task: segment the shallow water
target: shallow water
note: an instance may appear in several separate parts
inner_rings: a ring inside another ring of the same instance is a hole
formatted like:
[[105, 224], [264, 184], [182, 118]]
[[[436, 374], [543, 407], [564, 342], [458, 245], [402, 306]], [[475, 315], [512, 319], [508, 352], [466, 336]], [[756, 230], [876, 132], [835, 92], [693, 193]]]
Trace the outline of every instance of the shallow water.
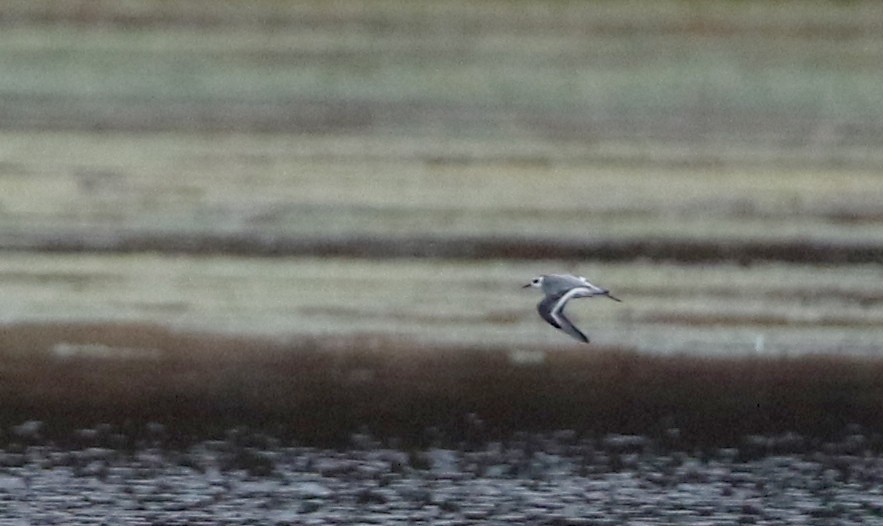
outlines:
[[70, 450], [39, 443], [0, 451], [0, 525], [35, 524], [347, 524], [355, 522], [370, 524], [579, 524], [883, 524], [883, 458], [871, 451], [871, 440], [856, 432], [835, 443], [813, 444], [796, 435], [750, 438], [740, 447], [697, 454], [680, 451], [639, 436], [610, 435], [596, 440], [578, 439], [568, 432], [550, 435], [521, 435], [511, 441], [449, 449], [439, 448], [405, 451], [383, 447], [366, 437], [355, 437], [349, 448], [336, 450], [284, 446], [269, 438], [231, 434], [226, 440], [201, 443], [183, 451], [144, 447], [125, 452], [96, 440]]

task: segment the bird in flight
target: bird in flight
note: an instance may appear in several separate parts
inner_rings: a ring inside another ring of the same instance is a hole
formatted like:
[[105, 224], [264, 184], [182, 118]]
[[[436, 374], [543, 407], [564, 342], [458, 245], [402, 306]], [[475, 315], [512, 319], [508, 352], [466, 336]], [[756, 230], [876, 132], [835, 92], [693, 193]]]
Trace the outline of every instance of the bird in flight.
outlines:
[[572, 337], [584, 343], [589, 343], [589, 338], [576, 327], [564, 314], [564, 308], [570, 299], [598, 296], [603, 296], [618, 302], [622, 301], [611, 295], [609, 290], [591, 284], [584, 277], [565, 274], [552, 274], [538, 276], [522, 288], [532, 287], [541, 289], [546, 297], [536, 306], [541, 317], [554, 327], [563, 331]]

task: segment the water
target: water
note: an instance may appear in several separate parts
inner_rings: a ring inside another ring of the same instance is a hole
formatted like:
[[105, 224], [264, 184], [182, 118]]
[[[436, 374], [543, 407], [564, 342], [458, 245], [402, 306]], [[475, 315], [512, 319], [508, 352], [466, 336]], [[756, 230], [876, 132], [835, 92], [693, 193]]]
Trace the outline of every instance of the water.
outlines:
[[612, 435], [591, 441], [563, 432], [549, 435], [520, 435], [511, 441], [451, 449], [435, 448], [406, 451], [384, 447], [363, 436], [347, 448], [333, 450], [282, 445], [269, 438], [232, 434], [225, 440], [199, 443], [183, 451], [144, 446], [128, 452], [96, 443], [65, 449], [37, 443], [0, 450], [0, 524], [211, 524], [335, 524], [359, 522], [369, 524], [536, 524], [577, 525], [639, 523], [644, 524], [883, 524], [883, 459], [868, 449], [872, 442], [858, 433], [836, 442], [812, 445], [798, 436], [755, 437], [738, 448], [721, 449], [697, 455], [638, 436]]

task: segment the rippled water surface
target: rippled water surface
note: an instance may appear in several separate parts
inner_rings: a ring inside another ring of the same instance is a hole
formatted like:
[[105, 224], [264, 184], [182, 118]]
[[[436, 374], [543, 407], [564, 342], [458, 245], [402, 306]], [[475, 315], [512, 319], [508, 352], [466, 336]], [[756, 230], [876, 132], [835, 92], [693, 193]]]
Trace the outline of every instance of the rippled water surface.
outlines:
[[739, 448], [721, 449], [699, 455], [666, 447], [639, 436], [612, 435], [596, 440], [577, 440], [570, 432], [543, 436], [524, 435], [510, 441], [454, 449], [434, 448], [406, 451], [384, 448], [363, 437], [344, 450], [284, 447], [267, 438], [205, 442], [181, 451], [145, 448], [124, 452], [104, 445], [64, 449], [42, 445], [8, 448], [0, 453], [0, 524], [291, 524], [412, 524], [546, 524], [550, 525], [655, 524], [883, 524], [883, 459], [871, 452], [872, 440], [858, 433], [834, 443], [811, 443], [799, 436], [753, 437]]

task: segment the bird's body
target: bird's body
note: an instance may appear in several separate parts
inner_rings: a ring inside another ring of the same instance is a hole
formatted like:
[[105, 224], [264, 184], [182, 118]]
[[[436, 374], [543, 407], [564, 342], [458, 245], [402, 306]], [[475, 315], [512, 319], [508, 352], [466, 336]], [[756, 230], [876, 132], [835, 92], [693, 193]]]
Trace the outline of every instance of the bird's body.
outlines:
[[565, 274], [550, 274], [537, 277], [524, 287], [531, 287], [540, 288], [546, 296], [537, 306], [540, 316], [551, 325], [563, 331], [572, 337], [587, 344], [590, 339], [576, 327], [564, 314], [563, 310], [568, 301], [578, 298], [598, 296], [604, 296], [616, 301], [621, 301], [610, 294], [608, 289], [598, 287], [588, 282], [584, 277]]

